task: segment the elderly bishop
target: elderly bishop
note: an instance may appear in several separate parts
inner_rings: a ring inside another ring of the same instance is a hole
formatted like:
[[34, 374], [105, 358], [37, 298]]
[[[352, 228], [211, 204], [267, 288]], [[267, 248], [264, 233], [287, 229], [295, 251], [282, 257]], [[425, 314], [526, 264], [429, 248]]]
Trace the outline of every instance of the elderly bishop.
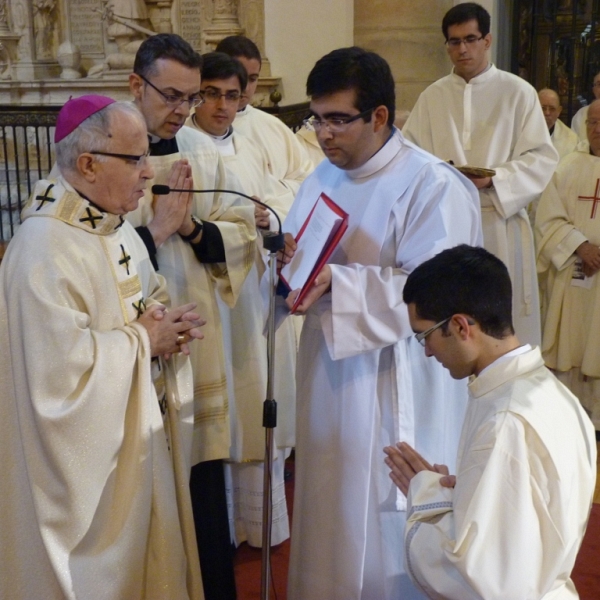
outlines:
[[143, 243], [123, 216], [137, 205], [153, 172], [147, 161], [148, 141], [144, 120], [133, 105], [98, 96], [84, 96], [67, 102], [58, 116], [55, 140], [60, 177], [38, 183], [22, 214], [23, 222], [11, 242], [0, 269], [0, 387], [2, 391], [2, 418], [0, 422], [0, 597], [29, 599], [144, 598], [203, 599], [188, 485], [193, 425], [192, 387], [187, 342], [201, 336], [193, 303], [167, 310], [164, 280], [155, 273]]

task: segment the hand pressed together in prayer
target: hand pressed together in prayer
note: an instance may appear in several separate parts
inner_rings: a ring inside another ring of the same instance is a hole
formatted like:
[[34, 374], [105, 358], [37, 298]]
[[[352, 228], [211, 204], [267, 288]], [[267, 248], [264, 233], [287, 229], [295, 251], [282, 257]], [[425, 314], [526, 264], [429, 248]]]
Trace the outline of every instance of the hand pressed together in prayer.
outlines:
[[158, 304], [151, 305], [137, 321], [147, 329], [150, 340], [152, 356], [164, 355], [165, 359], [169, 358], [172, 353], [181, 352], [189, 356], [189, 342], [195, 339], [200, 339], [204, 338], [200, 328], [207, 322], [196, 313], [192, 312], [196, 306], [195, 302], [167, 310], [165, 306]]
[[600, 247], [597, 246], [588, 242], [584, 242], [577, 248], [575, 252], [583, 260], [583, 271], [586, 276], [590, 277], [600, 270]]
[[[265, 208], [259, 204], [255, 202], [255, 222], [257, 228], [266, 230], [270, 229], [270, 212]], [[252, 196], [257, 200], [261, 200], [258, 196]]]
[[[157, 248], [171, 235], [176, 232], [186, 235], [191, 233], [194, 226], [191, 220], [192, 193], [172, 192], [167, 195], [153, 196], [153, 203], [154, 216], [148, 227]], [[167, 184], [170, 188], [179, 189], [192, 189], [192, 181], [191, 167], [186, 159], [182, 159], [175, 162], [172, 167]]]
[[410, 482], [415, 475], [420, 472], [426, 470], [441, 474], [440, 486], [454, 488], [456, 480], [455, 476], [449, 474], [448, 468], [444, 465], [430, 464], [417, 452], [411, 446], [404, 442], [400, 442], [393, 446], [384, 447], [384, 451], [388, 456], [383, 460], [391, 470], [390, 477], [405, 496], [407, 496]]

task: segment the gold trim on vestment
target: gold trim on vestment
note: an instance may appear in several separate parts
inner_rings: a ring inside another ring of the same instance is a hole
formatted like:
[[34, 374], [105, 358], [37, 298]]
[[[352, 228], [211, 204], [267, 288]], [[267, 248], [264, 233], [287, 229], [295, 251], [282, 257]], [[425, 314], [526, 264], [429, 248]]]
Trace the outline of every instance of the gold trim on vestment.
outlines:
[[137, 274], [125, 281], [118, 283], [120, 292], [123, 298], [128, 298], [142, 292], [142, 289], [140, 280]]

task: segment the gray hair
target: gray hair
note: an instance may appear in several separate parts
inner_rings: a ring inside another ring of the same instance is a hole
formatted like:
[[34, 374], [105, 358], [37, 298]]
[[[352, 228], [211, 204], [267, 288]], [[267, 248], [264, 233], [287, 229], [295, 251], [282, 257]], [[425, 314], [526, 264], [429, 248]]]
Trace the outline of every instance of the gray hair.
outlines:
[[[75, 172], [77, 168], [77, 159], [83, 153], [93, 151], [108, 151], [113, 135], [110, 130], [113, 115], [118, 112], [122, 113], [132, 119], [137, 120], [145, 127], [145, 122], [142, 115], [134, 104], [128, 101], [117, 101], [107, 106], [84, 120], [76, 129], [55, 145], [56, 161], [60, 170], [64, 172]], [[102, 161], [106, 158], [98, 155], [97, 160]]]

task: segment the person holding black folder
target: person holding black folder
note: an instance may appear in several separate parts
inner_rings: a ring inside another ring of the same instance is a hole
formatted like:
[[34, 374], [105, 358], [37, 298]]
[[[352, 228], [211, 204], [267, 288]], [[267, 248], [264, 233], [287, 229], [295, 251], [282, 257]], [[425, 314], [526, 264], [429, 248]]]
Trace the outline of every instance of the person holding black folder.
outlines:
[[[399, 439], [409, 443], [423, 453], [453, 463], [467, 398], [466, 383], [453, 381], [438, 364], [426, 360], [412, 333], [402, 292], [406, 277], [414, 268], [442, 250], [463, 243], [479, 246], [482, 242], [479, 203], [475, 187], [455, 169], [409, 143], [393, 125], [395, 100], [394, 81], [388, 64], [379, 55], [354, 47], [335, 50], [318, 61], [308, 77], [307, 92], [310, 97], [310, 122], [327, 157], [303, 183], [283, 227], [289, 234], [283, 262], [294, 260], [295, 237], [323, 193], [348, 214], [348, 228], [295, 312], [306, 315], [298, 356], [296, 476], [288, 597], [292, 600], [410, 599], [423, 597], [411, 583], [402, 566], [405, 500], [390, 481], [382, 449]], [[288, 294], [286, 310], [292, 306], [300, 290]]]

